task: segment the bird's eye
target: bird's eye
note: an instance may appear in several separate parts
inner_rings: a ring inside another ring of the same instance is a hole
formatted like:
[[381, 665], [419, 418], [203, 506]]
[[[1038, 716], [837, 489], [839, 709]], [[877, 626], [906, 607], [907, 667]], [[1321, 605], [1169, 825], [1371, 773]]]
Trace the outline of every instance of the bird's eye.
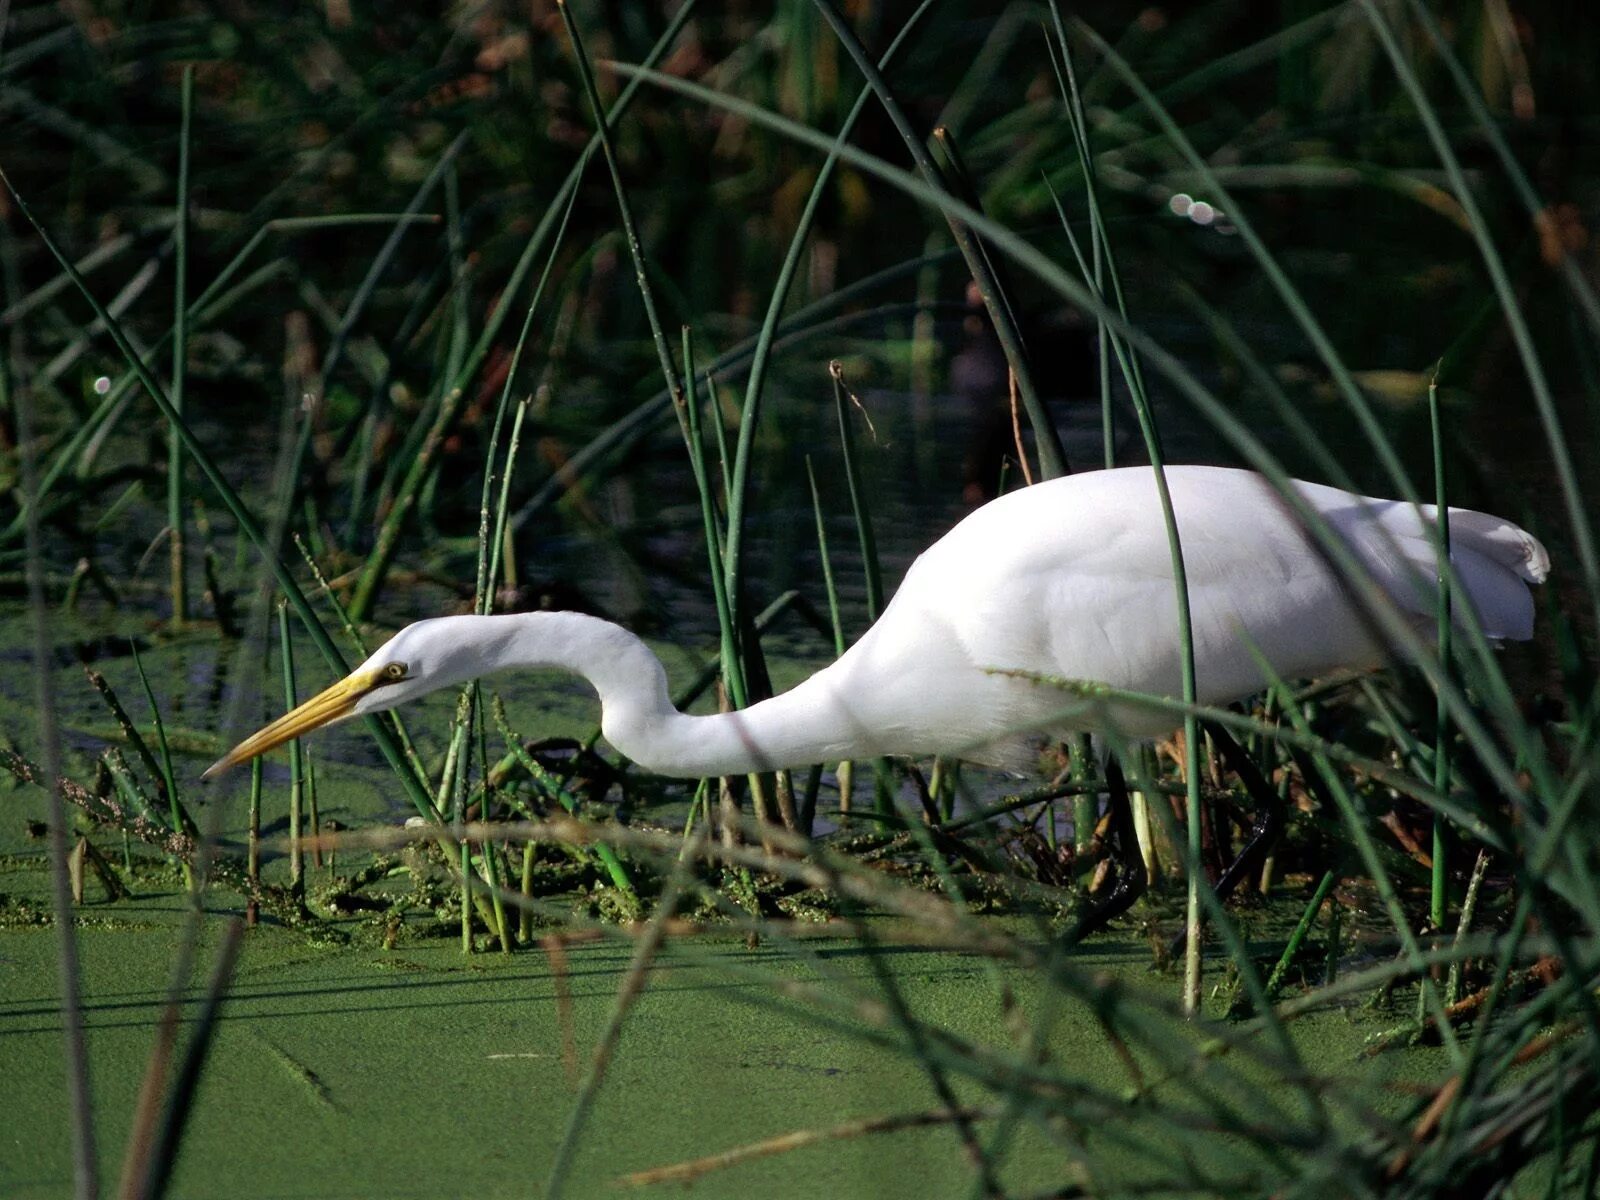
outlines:
[[397, 682], [407, 677], [408, 669], [406, 663], [389, 663], [383, 668], [382, 677], [384, 682]]

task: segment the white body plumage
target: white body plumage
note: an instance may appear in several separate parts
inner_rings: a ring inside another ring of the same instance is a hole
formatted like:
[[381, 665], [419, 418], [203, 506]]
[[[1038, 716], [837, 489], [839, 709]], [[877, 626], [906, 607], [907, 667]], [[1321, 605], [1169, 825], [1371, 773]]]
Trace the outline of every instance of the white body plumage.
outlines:
[[[883, 755], [961, 754], [1028, 732], [1094, 727], [1108, 718], [1128, 737], [1158, 735], [1175, 721], [1142, 706], [1078, 706], [1060, 690], [998, 672], [1016, 670], [1172, 697], [1182, 690], [1176, 590], [1154, 473], [1147, 467], [1066, 476], [1003, 496], [970, 514], [916, 560], [883, 615], [839, 660], [785, 694], [729, 715], [687, 716], [672, 708], [661, 663], [635, 636], [608, 622], [574, 613], [447, 617], [409, 625], [336, 688], [355, 693], [348, 705], [324, 703], [309, 724], [291, 714], [240, 746], [218, 769], [323, 723], [393, 707], [417, 695], [512, 667], [557, 666], [587, 677], [601, 697], [605, 737], [630, 759], [657, 773], [694, 777]], [[1166, 468], [1188, 576], [1199, 701], [1222, 704], [1256, 692], [1265, 684], [1256, 653], [1282, 678], [1308, 677], [1342, 667], [1378, 666], [1389, 657], [1381, 639], [1290, 507], [1261, 476], [1246, 471], [1197, 466]], [[1298, 495], [1327, 522], [1399, 608], [1426, 630], [1434, 619], [1433, 508], [1361, 497], [1334, 488], [1297, 482]], [[1544, 581], [1550, 562], [1534, 537], [1499, 517], [1451, 510], [1452, 560], [1466, 598], [1491, 638], [1527, 639], [1534, 623], [1529, 584]]]

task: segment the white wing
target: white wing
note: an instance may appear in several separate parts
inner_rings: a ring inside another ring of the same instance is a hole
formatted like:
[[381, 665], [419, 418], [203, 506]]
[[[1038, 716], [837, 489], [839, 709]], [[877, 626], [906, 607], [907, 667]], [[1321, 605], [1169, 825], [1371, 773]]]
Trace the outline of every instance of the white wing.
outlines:
[[[1012, 493], [973, 513], [915, 562], [879, 623], [815, 683], [849, 699], [864, 726], [882, 731], [884, 752], [917, 753], [928, 732], [964, 723], [974, 745], [1039, 725], [1064, 708], [1064, 693], [993, 673], [1017, 669], [1175, 697], [1182, 690], [1176, 602], [1168, 544], [1152, 473], [1147, 467], [1079, 474]], [[1265, 683], [1257, 653], [1284, 679], [1382, 664], [1388, 656], [1381, 640], [1289, 507], [1260, 475], [1241, 470], [1180, 465], [1167, 471], [1185, 552], [1201, 702], [1224, 703], [1258, 690]], [[1390, 596], [1426, 630], [1434, 612], [1433, 510], [1298, 483], [1300, 494], [1340, 533]], [[1509, 522], [1479, 513], [1451, 510], [1452, 557], [1472, 604], [1493, 638], [1525, 638], [1531, 635], [1533, 608], [1527, 585], [1548, 573], [1548, 557], [1536, 540]], [[1116, 718], [1129, 734], [1162, 732], [1171, 720], [1127, 711]]]

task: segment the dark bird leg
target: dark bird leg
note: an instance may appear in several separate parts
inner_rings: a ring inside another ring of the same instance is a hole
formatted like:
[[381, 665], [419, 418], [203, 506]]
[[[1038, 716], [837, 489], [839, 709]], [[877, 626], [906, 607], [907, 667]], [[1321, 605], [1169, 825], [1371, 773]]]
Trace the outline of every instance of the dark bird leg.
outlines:
[[[1225, 900], [1245, 877], [1259, 871], [1273, 845], [1284, 829], [1286, 806], [1271, 783], [1263, 776], [1254, 761], [1225, 727], [1207, 721], [1206, 729], [1229, 769], [1238, 777], [1257, 806], [1257, 815], [1248, 840], [1235, 859], [1216, 882], [1214, 890], [1218, 900]], [[1175, 958], [1183, 953], [1186, 942], [1186, 932], [1180, 932], [1170, 945], [1170, 954]]]
[[1105, 764], [1105, 776], [1108, 788], [1109, 835], [1115, 843], [1114, 875], [1103, 899], [1096, 902], [1065, 937], [1064, 944], [1073, 945], [1103, 928], [1114, 918], [1123, 914], [1146, 889], [1147, 883], [1145, 866], [1137, 843], [1126, 781], [1120, 765], [1115, 758], [1108, 758]]

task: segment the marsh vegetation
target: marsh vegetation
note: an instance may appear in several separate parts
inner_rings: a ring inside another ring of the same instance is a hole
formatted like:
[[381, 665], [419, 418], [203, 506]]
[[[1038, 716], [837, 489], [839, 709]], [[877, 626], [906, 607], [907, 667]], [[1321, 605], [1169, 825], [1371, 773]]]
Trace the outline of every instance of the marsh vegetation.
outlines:
[[[1593, 241], [1598, 28], [1551, 5], [1373, 0], [1265, 5], [685, 3], [369, 10], [335, 1], [268, 19], [234, 10], [0, 6], [0, 654], [0, 1043], [8, 1061], [6, 1195], [333, 1194], [594, 1195], [610, 1184], [747, 1195], [1592, 1195], [1600, 1172], [1595, 643], [1600, 579], [1589, 492], [1600, 363]], [[500, 678], [331, 732], [211, 785], [197, 777], [225, 749], [421, 615], [576, 608], [623, 622], [660, 650], [683, 705], [745, 707], [833, 659], [878, 615], [911, 557], [984, 498], [1059, 474], [1157, 462], [1210, 462], [1504, 514], [1541, 537], [1555, 560], [1531, 644], [1495, 648], [1467, 616], [1421, 630], [1405, 666], [1278, 684], [1227, 712], [1160, 697], [1174, 736], [1124, 747], [1147, 894], [1106, 933], [1065, 937], [1119, 876], [1102, 754], [1077, 741], [1013, 766], [877, 760], [688, 785], [649, 777], [605, 746], [588, 691], [561, 676]], [[1225, 905], [1211, 891], [1256, 820], [1247, 777], [1281, 797], [1289, 820]], [[1244, 747], [1245, 769], [1218, 750], [1207, 721]]]

